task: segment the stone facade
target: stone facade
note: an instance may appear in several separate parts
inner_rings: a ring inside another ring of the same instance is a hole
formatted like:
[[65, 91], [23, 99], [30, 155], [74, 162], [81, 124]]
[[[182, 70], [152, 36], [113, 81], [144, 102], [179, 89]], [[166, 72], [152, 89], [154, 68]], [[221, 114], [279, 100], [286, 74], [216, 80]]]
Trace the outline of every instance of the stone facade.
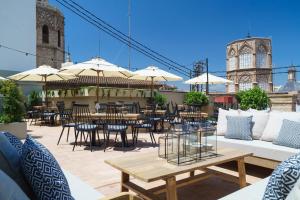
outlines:
[[272, 49], [271, 40], [267, 38], [260, 38], [250, 37], [245, 39], [233, 41], [227, 45], [226, 54], [227, 78], [233, 81], [233, 83], [226, 86], [227, 93], [235, 93], [240, 90], [244, 90], [249, 89], [256, 85], [268, 92], [273, 92], [272, 71]]
[[64, 62], [65, 55], [64, 50], [65, 46], [64, 41], [64, 17], [62, 13], [57, 9], [48, 4], [48, 0], [37, 0], [36, 5], [36, 41], [37, 46], [36, 49], [37, 56], [36, 59], [37, 67], [44, 64], [49, 65], [55, 68], [60, 68], [62, 63]]

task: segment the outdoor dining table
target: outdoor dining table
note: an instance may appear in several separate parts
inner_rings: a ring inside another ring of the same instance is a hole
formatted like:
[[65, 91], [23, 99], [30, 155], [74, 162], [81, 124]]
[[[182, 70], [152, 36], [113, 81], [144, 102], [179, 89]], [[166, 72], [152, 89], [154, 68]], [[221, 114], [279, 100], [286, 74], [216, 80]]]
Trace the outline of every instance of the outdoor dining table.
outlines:
[[191, 112], [181, 111], [183, 112], [179, 112], [179, 116], [182, 118], [201, 118], [199, 117], [203, 118], [207, 118], [208, 117], [208, 113], [202, 112]]
[[[155, 117], [164, 117], [166, 113], [166, 110], [155, 110], [154, 113]], [[142, 112], [145, 114], [152, 114], [153, 112], [153, 110], [143, 110]], [[161, 123], [161, 128], [160, 132], [163, 132], [164, 130], [164, 120], [162, 120]], [[154, 128], [153, 132], [154, 130], [154, 132], [158, 132], [157, 129], [157, 123], [155, 123]]]
[[40, 105], [36, 106], [33, 106], [33, 109], [41, 112], [47, 110], [49, 111], [44, 115], [47, 116], [47, 114], [50, 118], [50, 124], [53, 125], [55, 124], [55, 117], [57, 113], [57, 109], [58, 110], [56, 106], [47, 107], [46, 105]]

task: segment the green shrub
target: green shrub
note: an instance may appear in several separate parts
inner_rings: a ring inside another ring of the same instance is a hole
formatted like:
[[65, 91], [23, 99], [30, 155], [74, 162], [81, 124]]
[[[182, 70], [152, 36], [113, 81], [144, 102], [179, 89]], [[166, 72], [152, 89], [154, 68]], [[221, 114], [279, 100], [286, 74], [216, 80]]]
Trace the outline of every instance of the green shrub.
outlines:
[[201, 106], [199, 107], [207, 105], [209, 103], [209, 99], [208, 98], [205, 94], [201, 92], [191, 91], [192, 92], [188, 92], [185, 96], [184, 99], [184, 103], [186, 103], [188, 105]]
[[154, 94], [154, 100], [155, 104], [156, 104], [161, 107], [165, 105], [167, 101], [167, 97], [166, 96], [156, 92]]
[[42, 98], [40, 96], [39, 92], [35, 91], [31, 91], [28, 97], [29, 106], [31, 107], [39, 105], [42, 103]]
[[243, 91], [238, 92], [236, 95], [237, 100], [240, 105], [240, 107], [242, 110], [246, 110], [252, 108], [252, 109], [263, 110], [268, 108], [270, 104], [270, 100], [265, 91], [258, 87], [255, 87], [249, 90]]
[[0, 121], [4, 123], [18, 122], [22, 122], [25, 113], [24, 100], [24, 96], [23, 96], [21, 91], [15, 82], [8, 80], [0, 82], [0, 92], [3, 96], [3, 113], [1, 114]]

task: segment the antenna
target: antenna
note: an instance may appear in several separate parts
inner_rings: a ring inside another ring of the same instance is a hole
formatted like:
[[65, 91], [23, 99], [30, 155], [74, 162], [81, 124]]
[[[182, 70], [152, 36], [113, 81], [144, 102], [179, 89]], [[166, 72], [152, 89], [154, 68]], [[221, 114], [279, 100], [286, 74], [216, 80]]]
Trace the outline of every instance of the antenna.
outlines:
[[131, 68], [131, 0], [128, 0], [128, 38], [129, 36], [128, 45], [128, 70], [132, 69]]

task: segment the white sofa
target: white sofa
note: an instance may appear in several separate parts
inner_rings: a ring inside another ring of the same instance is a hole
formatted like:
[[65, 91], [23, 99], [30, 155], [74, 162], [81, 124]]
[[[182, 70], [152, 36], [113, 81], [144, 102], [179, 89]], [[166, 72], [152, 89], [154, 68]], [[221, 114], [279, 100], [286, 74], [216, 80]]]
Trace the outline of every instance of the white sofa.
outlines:
[[63, 170], [65, 176], [68, 181], [72, 196], [73, 196], [75, 200], [98, 200], [104, 197], [101, 193], [97, 191], [86, 183], [81, 180], [77, 177], [73, 175], [69, 172], [65, 170]]

